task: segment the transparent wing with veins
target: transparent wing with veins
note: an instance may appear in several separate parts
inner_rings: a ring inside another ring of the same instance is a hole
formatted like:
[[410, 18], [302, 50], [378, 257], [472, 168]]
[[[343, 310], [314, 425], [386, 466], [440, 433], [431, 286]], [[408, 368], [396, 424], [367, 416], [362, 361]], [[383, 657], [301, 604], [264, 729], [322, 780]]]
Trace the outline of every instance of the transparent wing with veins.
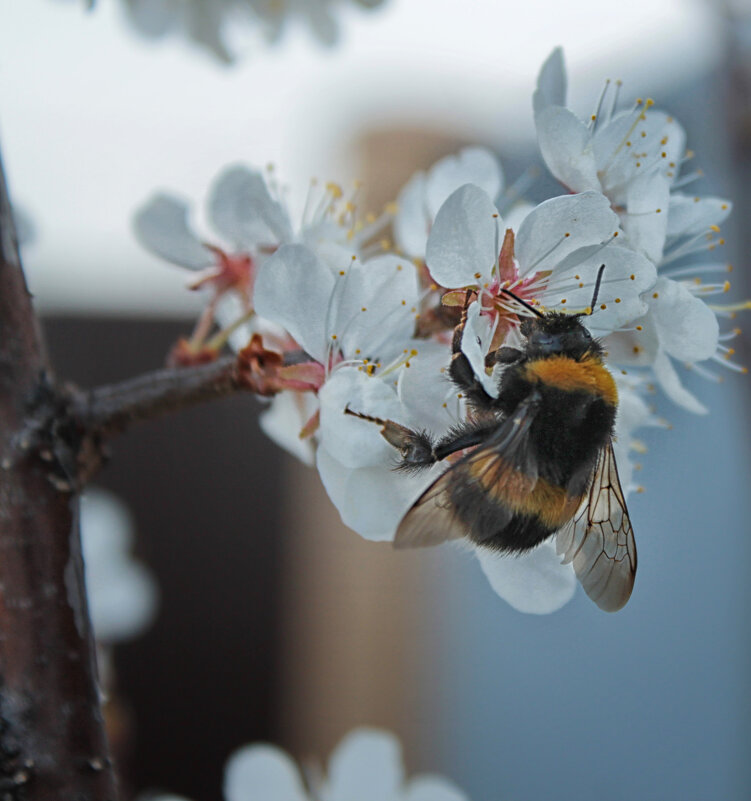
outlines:
[[573, 517], [557, 534], [556, 545], [558, 554], [563, 556], [563, 564], [573, 563], [574, 570], [587, 595], [604, 611], [617, 611], [627, 603], [632, 592], [637, 564], [637, 557], [634, 537], [617, 471], [612, 442], [609, 442], [599, 455], [589, 492]]

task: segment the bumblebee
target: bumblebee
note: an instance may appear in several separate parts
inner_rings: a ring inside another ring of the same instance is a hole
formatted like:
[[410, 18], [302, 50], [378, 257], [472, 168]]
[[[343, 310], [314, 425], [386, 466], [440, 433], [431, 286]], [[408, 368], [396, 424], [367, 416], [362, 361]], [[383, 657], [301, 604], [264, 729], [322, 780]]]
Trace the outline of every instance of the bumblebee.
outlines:
[[[487, 393], [461, 348], [470, 294], [453, 336], [450, 380], [468, 398], [468, 421], [439, 439], [392, 422], [346, 410], [350, 414], [381, 424], [381, 433], [400, 453], [399, 469], [419, 471], [463, 451], [416, 501], [399, 524], [394, 543], [397, 548], [422, 547], [464, 537], [480, 547], [507, 554], [522, 554], [555, 535], [557, 551], [564, 563], [571, 563], [586, 593], [604, 611], [616, 611], [624, 606], [632, 593], [637, 563], [636, 547], [613, 452], [613, 433], [618, 401], [615, 382], [603, 362], [603, 349], [581, 322], [583, 314], [544, 313], [504, 290], [531, 313], [519, 326], [526, 343], [521, 349], [502, 347], [488, 356], [487, 365], [502, 364], [497, 397]], [[602, 274], [600, 269], [591, 306], [595, 306]]]

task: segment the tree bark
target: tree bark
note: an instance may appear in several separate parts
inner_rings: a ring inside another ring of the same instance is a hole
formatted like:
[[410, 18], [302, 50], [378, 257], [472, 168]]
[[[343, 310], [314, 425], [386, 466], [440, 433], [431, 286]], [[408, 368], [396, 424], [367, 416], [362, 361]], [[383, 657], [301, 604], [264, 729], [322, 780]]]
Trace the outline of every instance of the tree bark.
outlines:
[[0, 162], [0, 798], [27, 801], [69, 800], [74, 801], [111, 801], [118, 796], [99, 703], [94, 642], [87, 606], [78, 522], [78, 499], [68, 484], [49, 480], [56, 470], [66, 472], [66, 455], [59, 450], [44, 457], [38, 448], [29, 448], [29, 422], [50, 416], [59, 397], [52, 382], [46, 354], [21, 267], [5, 177]]

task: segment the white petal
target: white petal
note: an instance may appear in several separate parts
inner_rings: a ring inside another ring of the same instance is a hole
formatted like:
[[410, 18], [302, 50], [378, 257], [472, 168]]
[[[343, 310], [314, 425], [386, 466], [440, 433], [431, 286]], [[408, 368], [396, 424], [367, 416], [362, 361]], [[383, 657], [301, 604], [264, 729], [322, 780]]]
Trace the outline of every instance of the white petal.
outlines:
[[443, 777], [430, 775], [419, 775], [411, 779], [404, 795], [404, 801], [468, 801], [467, 796], [451, 782]]
[[566, 76], [562, 47], [556, 47], [551, 53], [543, 64], [538, 77], [536, 90], [533, 95], [533, 107], [536, 114], [549, 106], [566, 106]]
[[603, 343], [607, 354], [608, 362], [618, 365], [631, 366], [646, 366], [651, 365], [656, 357], [659, 346], [659, 341], [652, 314], [648, 313], [634, 321], [634, 327], [640, 326], [642, 330], [636, 330], [617, 332], [607, 336]]
[[258, 314], [285, 328], [307, 353], [321, 363], [326, 362], [329, 345], [327, 323], [334, 286], [334, 278], [330, 270], [304, 245], [283, 245], [267, 260], [261, 265], [256, 279], [253, 302]]
[[314, 441], [311, 437], [300, 439], [300, 432], [313, 415], [318, 407], [317, 397], [311, 392], [301, 392], [284, 391], [275, 396], [269, 406], [259, 415], [259, 425], [266, 435], [292, 455], [307, 465], [313, 465], [315, 461]]
[[294, 762], [286, 753], [271, 745], [259, 744], [244, 747], [232, 754], [225, 767], [224, 782], [224, 796], [227, 801], [310, 801], [304, 789], [298, 769]]
[[288, 216], [280, 204], [272, 199], [263, 176], [260, 172], [238, 165], [224, 170], [213, 184], [208, 203], [209, 214], [213, 224], [224, 236], [238, 247], [250, 248], [262, 244], [271, 245], [291, 242], [293, 236]]
[[89, 607], [96, 636], [99, 641], [111, 643], [131, 638], [139, 634], [150, 625], [154, 618], [158, 603], [158, 589], [151, 572], [132, 558], [129, 552], [132, 542], [132, 524], [127, 510], [115, 495], [93, 488], [88, 489], [82, 503], [81, 530]]
[[403, 352], [405, 342], [412, 337], [419, 305], [419, 287], [416, 267], [409, 260], [393, 255], [384, 255], [362, 263], [358, 261], [351, 264], [343, 277], [338, 272], [334, 278], [338, 283], [328, 334], [337, 334], [337, 339], [346, 358], [372, 358], [386, 364]]
[[447, 345], [432, 341], [421, 341], [412, 343], [418, 355], [409, 358], [410, 366], [400, 372], [398, 387], [398, 393], [406, 418], [405, 423], [417, 429], [425, 429], [436, 435], [444, 433], [463, 418], [461, 402], [457, 397], [457, 390], [448, 377], [448, 369], [451, 358], [451, 348]]
[[572, 191], [601, 190], [601, 185], [598, 176], [590, 131], [584, 123], [568, 109], [556, 105], [541, 109], [535, 116], [535, 122], [540, 150], [543, 158], [550, 172], [563, 184]]
[[626, 196], [627, 213], [622, 216], [623, 228], [627, 235], [627, 243], [658, 265], [662, 259], [668, 223], [668, 211], [670, 200], [670, 188], [669, 179], [659, 172], [655, 171], [649, 174], [639, 175], [629, 185]]
[[701, 300], [693, 295], [682, 283], [666, 278], [660, 278], [647, 298], [662, 348], [671, 356], [682, 361], [692, 362], [705, 360], [714, 355], [718, 347], [719, 325], [714, 312]]
[[189, 228], [187, 221], [189, 209], [187, 204], [175, 197], [164, 194], [157, 194], [136, 212], [133, 219], [133, 230], [141, 245], [160, 257], [174, 264], [193, 270], [201, 270], [214, 264], [214, 255], [205, 248]]
[[555, 197], [540, 204], [525, 217], [516, 236], [515, 253], [523, 276], [536, 272], [553, 269], [575, 250], [587, 246], [599, 244], [608, 239], [619, 229], [618, 216], [611, 210], [608, 198], [597, 192], [585, 192], [580, 194]]
[[384, 731], [363, 728], [352, 731], [338, 745], [330, 759], [328, 773], [330, 783], [325, 801], [399, 801], [404, 778], [400, 744], [392, 734]]
[[724, 221], [732, 210], [732, 204], [728, 200], [715, 197], [701, 197], [689, 196], [674, 192], [670, 197], [670, 202], [667, 226], [667, 235], [673, 237], [692, 236], [706, 231], [713, 225], [718, 225]]
[[[538, 296], [545, 306], [555, 306], [569, 310], [583, 310], [590, 306], [597, 274], [604, 263], [605, 265], [599, 295], [592, 315], [585, 320], [588, 328], [599, 335], [615, 330], [646, 314], [647, 306], [641, 295], [655, 284], [656, 270], [654, 264], [643, 256], [628, 248], [611, 244], [606, 247], [594, 246], [577, 251], [555, 270], [550, 289]], [[559, 304], [565, 295], [566, 304]]]
[[481, 309], [479, 302], [473, 302], [467, 310], [467, 319], [462, 338], [461, 349], [468, 359], [476, 376], [480, 381], [486, 392], [494, 398], [498, 396], [499, 387], [497, 378], [492, 372], [489, 376], [485, 369], [485, 358], [488, 353], [493, 335], [495, 329], [489, 317], [480, 315]]
[[399, 420], [402, 415], [401, 405], [398, 399], [395, 385], [363, 371], [354, 366], [345, 366], [335, 370], [319, 391], [320, 413], [319, 441], [332, 456], [348, 468], [356, 468], [383, 464], [394, 458], [395, 451], [380, 434], [380, 426], [344, 413], [347, 406], [353, 411], [385, 419]]
[[473, 184], [481, 188], [493, 201], [499, 196], [503, 183], [503, 176], [498, 159], [491, 151], [480, 147], [467, 147], [455, 155], [450, 155], [436, 162], [428, 173], [425, 187], [428, 212], [431, 219], [435, 218], [441, 206], [455, 190], [466, 184]]
[[426, 204], [426, 177], [424, 172], [417, 172], [410, 179], [400, 192], [397, 198], [397, 213], [393, 221], [393, 227], [395, 243], [401, 251], [412, 257], [425, 259], [425, 251], [432, 220], [428, 212]]
[[347, 468], [329, 454], [323, 446], [317, 449], [317, 465], [322, 482], [329, 496], [339, 512], [343, 522], [364, 538], [375, 541], [392, 541], [399, 522], [419, 495], [435, 477], [433, 471], [417, 476], [394, 471], [395, 459], [390, 460], [381, 465], [356, 469]]
[[675, 165], [683, 158], [685, 147], [685, 133], [677, 121], [662, 111], [637, 109], [633, 111], [625, 111], [615, 116], [611, 122], [598, 128], [593, 140], [595, 156], [604, 191], [616, 205], [622, 205], [625, 200], [625, 193], [630, 182], [643, 172], [661, 171], [669, 180], [673, 180], [677, 172]]
[[562, 565], [552, 540], [547, 540], [530, 552], [519, 556], [503, 556], [487, 549], [477, 548], [475, 552], [485, 574], [496, 593], [518, 611], [535, 614], [547, 614], [558, 610], [571, 600], [576, 588], [576, 577], [571, 565]]
[[433, 278], [442, 286], [449, 288], [463, 287], [478, 282], [477, 273], [482, 277], [489, 277], [499, 255], [503, 224], [493, 203], [486, 193], [478, 187], [468, 184], [453, 192], [438, 212], [427, 243], [426, 261]]
[[683, 386], [677, 373], [667, 353], [661, 349], [654, 360], [653, 369], [655, 377], [661, 388], [674, 403], [696, 414], [708, 414], [708, 409], [696, 397]]

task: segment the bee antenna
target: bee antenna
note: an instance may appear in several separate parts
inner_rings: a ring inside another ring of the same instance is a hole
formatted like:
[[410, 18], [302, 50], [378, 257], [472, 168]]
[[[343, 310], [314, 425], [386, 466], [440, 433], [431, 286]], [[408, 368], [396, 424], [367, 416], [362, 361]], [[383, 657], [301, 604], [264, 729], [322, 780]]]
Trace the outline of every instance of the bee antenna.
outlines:
[[511, 291], [505, 288], [501, 288], [500, 291], [514, 299], [518, 303], [530, 311], [534, 314], [539, 317], [544, 317], [545, 315], [537, 309], [530, 304], [520, 298]]
[[603, 263], [600, 267], [597, 276], [593, 295], [592, 300], [590, 304], [590, 308], [594, 310], [599, 293], [601, 285], [602, 278], [606, 265]]

